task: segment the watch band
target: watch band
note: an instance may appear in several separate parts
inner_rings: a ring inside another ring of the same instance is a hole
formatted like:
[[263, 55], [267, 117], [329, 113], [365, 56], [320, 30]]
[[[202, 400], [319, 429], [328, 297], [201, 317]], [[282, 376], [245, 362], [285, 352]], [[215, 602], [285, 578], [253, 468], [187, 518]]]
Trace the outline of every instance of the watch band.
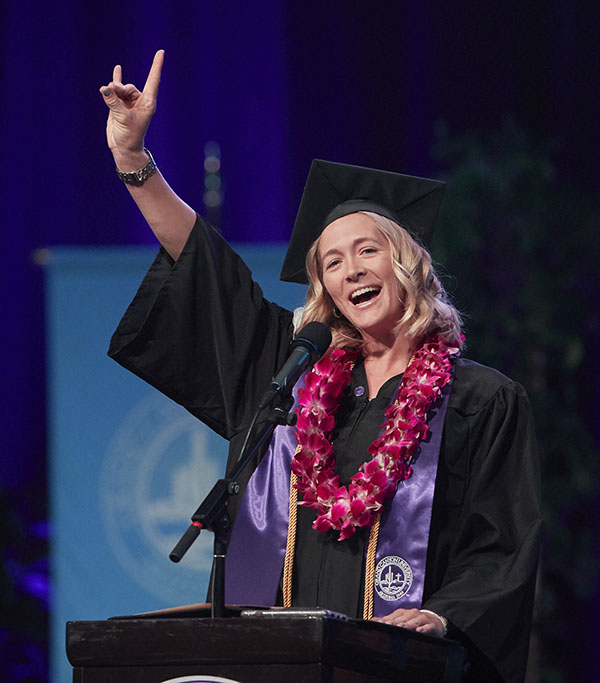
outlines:
[[143, 150], [148, 156], [149, 160], [147, 164], [138, 170], [131, 172], [122, 172], [117, 169], [117, 173], [120, 179], [127, 184], [135, 186], [140, 186], [153, 175], [157, 172], [157, 166], [149, 150], [144, 147]]
[[443, 628], [443, 633], [442, 637], [445, 637], [447, 635], [448, 627], [448, 620], [444, 617], [440, 615], [433, 611], [426, 609], [420, 609], [419, 611], [422, 613], [428, 614], [438, 618], [442, 624]]

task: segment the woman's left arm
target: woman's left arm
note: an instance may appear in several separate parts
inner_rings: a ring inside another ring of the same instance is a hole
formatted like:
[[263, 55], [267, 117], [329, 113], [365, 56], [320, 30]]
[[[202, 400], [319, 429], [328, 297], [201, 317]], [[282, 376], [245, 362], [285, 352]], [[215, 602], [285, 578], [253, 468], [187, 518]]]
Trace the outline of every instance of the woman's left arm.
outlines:
[[[474, 646], [501, 675], [502, 680], [518, 680], [525, 667], [538, 561], [541, 529], [541, 503], [538, 455], [531, 410], [523, 387], [505, 378], [491, 393], [476, 387], [477, 380], [496, 381], [494, 371], [473, 372], [464, 397], [475, 394], [475, 400], [465, 398], [460, 407], [465, 411], [452, 417], [462, 420], [461, 428], [467, 436], [463, 455], [465, 483], [462, 503], [451, 512], [446, 508], [446, 550], [437, 557], [436, 582], [424, 601], [422, 607], [448, 619], [449, 635]], [[458, 485], [454, 479], [446, 488]], [[430, 544], [439, 540], [431, 538]]]

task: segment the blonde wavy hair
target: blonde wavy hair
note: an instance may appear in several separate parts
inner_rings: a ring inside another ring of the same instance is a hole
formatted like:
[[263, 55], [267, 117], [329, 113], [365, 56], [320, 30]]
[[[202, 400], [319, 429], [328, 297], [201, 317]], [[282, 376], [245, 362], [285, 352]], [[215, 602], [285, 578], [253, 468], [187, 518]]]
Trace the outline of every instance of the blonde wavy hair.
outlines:
[[[396, 325], [395, 333], [405, 335], [414, 348], [419, 347], [428, 336], [438, 335], [447, 342], [460, 341], [462, 320], [460, 314], [451, 302], [436, 273], [429, 252], [414, 240], [411, 235], [394, 221], [373, 212], [363, 211], [358, 212], [370, 218], [389, 244], [393, 269], [398, 282], [398, 296], [403, 305], [404, 313]], [[307, 254], [306, 267], [309, 283], [305, 306], [302, 311], [301, 326], [315, 320], [326, 324], [332, 331], [332, 347], [359, 347], [363, 344], [360, 332], [345, 318], [336, 312], [333, 301], [322, 283], [322, 265], [319, 254], [320, 236], [312, 245]]]

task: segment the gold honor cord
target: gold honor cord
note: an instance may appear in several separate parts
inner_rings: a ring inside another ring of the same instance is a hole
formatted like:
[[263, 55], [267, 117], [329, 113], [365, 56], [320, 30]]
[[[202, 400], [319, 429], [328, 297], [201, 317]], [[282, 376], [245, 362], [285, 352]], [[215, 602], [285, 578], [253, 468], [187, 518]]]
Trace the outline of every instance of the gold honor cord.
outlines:
[[[283, 573], [283, 607], [292, 607], [292, 580], [297, 524], [298, 490], [294, 487], [298, 479], [296, 474], [292, 472], [290, 478], [289, 522]], [[365, 574], [364, 596], [363, 619], [367, 620], [373, 617], [373, 604], [375, 561], [380, 523], [381, 513], [378, 513], [374, 523], [370, 530], [367, 552]], [[296, 455], [300, 452], [301, 448], [299, 445], [296, 450]]]
[[365, 571], [364, 597], [363, 616], [363, 620], [369, 620], [373, 617], [374, 603], [374, 585], [375, 563], [378, 540], [378, 536], [380, 527], [381, 512], [379, 512], [370, 530], [367, 551]]
[[[282, 590], [283, 596], [283, 607], [292, 607], [292, 584], [293, 564], [294, 560], [297, 522], [297, 512], [298, 490], [294, 487], [298, 479], [295, 473], [291, 471], [290, 482], [289, 515], [288, 531], [285, 556], [283, 572], [283, 586]], [[299, 454], [302, 446], [298, 445], [294, 457]]]

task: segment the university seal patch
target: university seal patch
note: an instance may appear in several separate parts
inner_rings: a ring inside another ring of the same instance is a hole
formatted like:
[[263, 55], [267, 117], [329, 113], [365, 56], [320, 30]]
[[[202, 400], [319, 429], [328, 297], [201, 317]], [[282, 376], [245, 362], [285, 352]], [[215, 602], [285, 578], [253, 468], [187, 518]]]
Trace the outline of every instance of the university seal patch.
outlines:
[[413, 572], [408, 562], [399, 556], [387, 556], [380, 560], [375, 569], [375, 590], [380, 598], [390, 602], [398, 600], [408, 593], [412, 585], [413, 579]]

